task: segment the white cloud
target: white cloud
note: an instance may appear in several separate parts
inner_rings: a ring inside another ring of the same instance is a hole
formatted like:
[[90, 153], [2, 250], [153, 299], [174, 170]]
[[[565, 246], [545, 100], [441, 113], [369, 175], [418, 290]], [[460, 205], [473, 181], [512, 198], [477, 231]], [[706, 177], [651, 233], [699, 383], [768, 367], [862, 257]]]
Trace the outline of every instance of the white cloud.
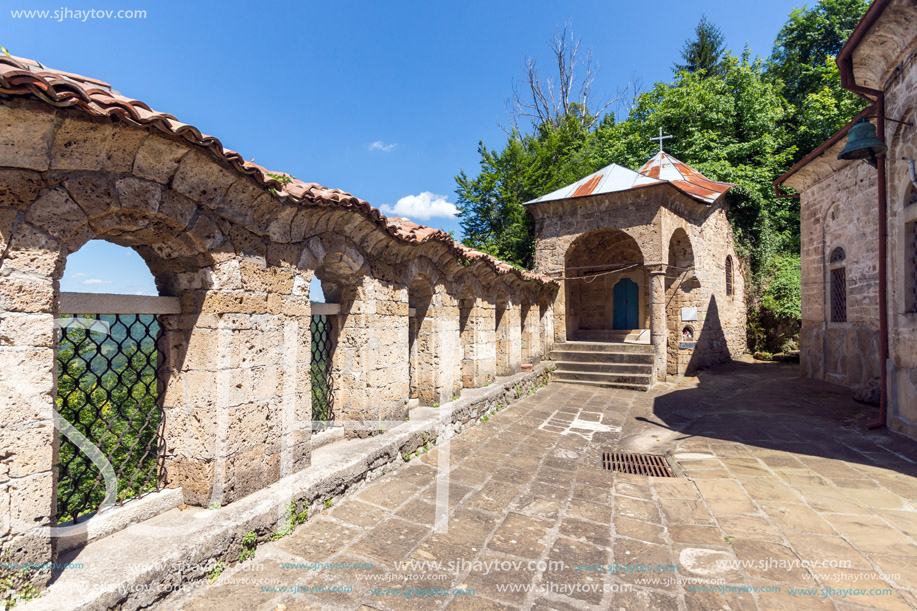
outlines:
[[85, 277], [87, 274], [80, 272], [72, 274], [73, 279], [74, 278], [78, 278]]
[[114, 282], [95, 278], [91, 278], [82, 281], [81, 284], [86, 285], [94, 285], [111, 284]]
[[397, 147], [397, 143], [391, 143], [387, 144], [381, 140], [375, 141], [368, 145], [368, 151], [373, 151], [378, 150], [387, 153], [393, 151]]
[[416, 195], [403, 196], [393, 207], [384, 203], [381, 207], [382, 212], [388, 215], [405, 216], [415, 220], [428, 220], [432, 218], [451, 218], [457, 216], [458, 210], [455, 205], [447, 201], [447, 196], [439, 195], [426, 191]]

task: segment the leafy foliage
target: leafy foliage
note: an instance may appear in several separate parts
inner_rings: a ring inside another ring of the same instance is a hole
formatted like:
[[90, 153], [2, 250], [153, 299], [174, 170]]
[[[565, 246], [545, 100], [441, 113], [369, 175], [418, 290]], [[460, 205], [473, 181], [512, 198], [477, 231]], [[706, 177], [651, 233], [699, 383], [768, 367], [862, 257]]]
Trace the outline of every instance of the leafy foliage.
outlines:
[[789, 143], [796, 148], [794, 163], [839, 129], [867, 104], [853, 93], [841, 88], [839, 72], [834, 59], [868, 7], [868, 0], [822, 0], [811, 9], [793, 9], [788, 21], [779, 32], [768, 64], [768, 74], [776, 87], [781, 88], [784, 96], [796, 111], [788, 117], [787, 130], [790, 135]]

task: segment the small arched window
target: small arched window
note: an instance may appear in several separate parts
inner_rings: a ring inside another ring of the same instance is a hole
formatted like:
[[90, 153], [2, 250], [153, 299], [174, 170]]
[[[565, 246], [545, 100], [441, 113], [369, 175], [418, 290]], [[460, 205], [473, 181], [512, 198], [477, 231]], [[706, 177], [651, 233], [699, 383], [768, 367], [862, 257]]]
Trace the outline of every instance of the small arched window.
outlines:
[[847, 312], [846, 301], [847, 297], [846, 276], [846, 255], [844, 249], [839, 247], [832, 250], [829, 260], [829, 290], [830, 316], [831, 322], [838, 323], [847, 322]]
[[733, 296], [733, 264], [732, 260], [731, 255], [728, 255], [726, 259], [725, 265], [726, 287], [726, 296]]

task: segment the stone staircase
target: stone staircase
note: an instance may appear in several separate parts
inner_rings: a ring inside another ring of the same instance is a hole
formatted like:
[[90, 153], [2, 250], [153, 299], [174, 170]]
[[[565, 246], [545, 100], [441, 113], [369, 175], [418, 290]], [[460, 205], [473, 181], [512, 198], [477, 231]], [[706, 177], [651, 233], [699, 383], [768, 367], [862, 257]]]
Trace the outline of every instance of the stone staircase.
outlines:
[[620, 388], [643, 391], [647, 391], [653, 382], [654, 355], [653, 348], [650, 344], [582, 341], [572, 341], [555, 345], [548, 358], [557, 365], [553, 377], [555, 381], [603, 387]]

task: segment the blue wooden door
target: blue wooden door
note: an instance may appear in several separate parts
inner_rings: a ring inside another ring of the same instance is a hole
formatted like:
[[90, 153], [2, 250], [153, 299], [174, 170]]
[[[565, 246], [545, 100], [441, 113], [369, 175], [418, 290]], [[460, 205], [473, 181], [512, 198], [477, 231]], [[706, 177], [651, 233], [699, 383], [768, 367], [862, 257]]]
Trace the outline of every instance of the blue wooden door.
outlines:
[[621, 279], [614, 287], [613, 292], [613, 326], [615, 330], [634, 329], [638, 329], [638, 314], [639, 310], [638, 291], [638, 287], [636, 283], [629, 279]]

